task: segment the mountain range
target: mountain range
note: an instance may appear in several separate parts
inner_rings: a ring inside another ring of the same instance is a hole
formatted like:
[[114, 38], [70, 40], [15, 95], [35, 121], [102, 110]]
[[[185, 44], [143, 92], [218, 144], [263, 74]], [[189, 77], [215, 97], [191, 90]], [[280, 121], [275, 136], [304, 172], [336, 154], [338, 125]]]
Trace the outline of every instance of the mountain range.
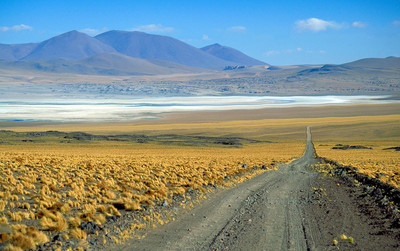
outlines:
[[109, 31], [93, 37], [74, 30], [49, 39], [39, 43], [17, 44], [0, 44], [0, 64], [3, 68], [62, 73], [94, 74], [105, 75], [131, 75], [142, 74], [147, 75], [194, 72], [204, 71], [206, 69], [221, 69], [227, 66], [243, 65], [250, 66], [268, 64], [250, 57], [235, 49], [217, 44], [212, 45], [202, 48], [196, 48], [172, 37], [148, 34], [143, 32], [115, 31]]

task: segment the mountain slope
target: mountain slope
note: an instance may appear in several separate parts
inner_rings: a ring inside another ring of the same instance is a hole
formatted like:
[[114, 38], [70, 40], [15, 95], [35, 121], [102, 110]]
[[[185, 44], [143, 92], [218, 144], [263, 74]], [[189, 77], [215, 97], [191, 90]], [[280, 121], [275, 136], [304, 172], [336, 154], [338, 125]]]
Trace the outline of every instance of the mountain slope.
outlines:
[[245, 54], [237, 50], [230, 47], [220, 45], [220, 44], [216, 43], [199, 49], [221, 59], [232, 62], [236, 63], [238, 65], [246, 65], [250, 66], [255, 65], [267, 65], [267, 64], [263, 62], [248, 56]]
[[[168, 62], [157, 64], [151, 62], [143, 59], [130, 57], [116, 52], [108, 53], [97, 55], [78, 61], [81, 64], [90, 66], [95, 69], [102, 69], [103, 73], [108, 70], [109, 74], [114, 75], [118, 72], [125, 74], [143, 74], [147, 75], [166, 74], [189, 72], [195, 71], [196, 70], [189, 67], [183, 66], [173, 67], [169, 67]], [[111, 74], [113, 69], [115, 74]]]
[[98, 40], [83, 33], [76, 31], [71, 31], [49, 39], [40, 43], [33, 51], [26, 56], [21, 59], [26, 60], [50, 60], [55, 59], [76, 60], [81, 59], [98, 54], [110, 52], [116, 52], [113, 48], [108, 45], [104, 44]]
[[383, 70], [381, 69], [388, 70], [390, 69], [395, 70], [399, 70], [400, 68], [400, 57], [391, 57], [387, 58], [367, 58], [343, 64], [340, 66], [347, 67], [357, 68], [372, 69], [378, 69]]
[[25, 44], [0, 44], [0, 60], [17, 60], [29, 54], [32, 50], [38, 46], [38, 43], [29, 43]]
[[59, 59], [55, 60], [43, 60], [31, 61], [33, 60], [8, 61], [0, 60], [0, 67], [4, 69], [54, 73], [70, 73], [88, 75], [154, 75], [180, 73], [189, 73], [199, 71], [198, 69], [180, 65], [173, 63], [160, 61], [155, 63], [150, 62], [147, 60], [131, 57], [114, 52], [110, 52], [96, 55], [75, 61]]
[[373, 76], [383, 76], [387, 77], [392, 76], [399, 76], [400, 64], [400, 57], [392, 57], [390, 58], [370, 58], [362, 59], [355, 61], [343, 64], [337, 65], [332, 65], [328, 64], [318, 68], [308, 69], [298, 72], [297, 75], [302, 76], [325, 75], [349, 75], [354, 77], [363, 75], [366, 76], [368, 75]]
[[180, 64], [196, 67], [211, 68], [223, 67], [227, 65], [232, 65], [233, 63], [216, 57], [176, 39], [171, 37], [149, 34], [141, 32], [115, 31], [106, 32], [94, 37], [98, 40], [113, 47], [117, 52], [130, 56], [145, 59], [157, 59], [174, 62]]

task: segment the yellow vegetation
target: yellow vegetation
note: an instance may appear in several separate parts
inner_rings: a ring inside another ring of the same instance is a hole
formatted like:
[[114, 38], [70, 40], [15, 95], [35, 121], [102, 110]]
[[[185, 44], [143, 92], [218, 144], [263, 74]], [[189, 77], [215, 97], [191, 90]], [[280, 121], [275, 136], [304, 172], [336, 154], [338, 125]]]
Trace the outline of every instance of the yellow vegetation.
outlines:
[[318, 155], [338, 162], [341, 164], [351, 166], [357, 168], [359, 172], [374, 178], [377, 178], [396, 187], [400, 187], [400, 152], [393, 150], [383, 150], [383, 149], [396, 146], [400, 146], [400, 142], [394, 142], [386, 141], [388, 142], [370, 141], [367, 140], [363, 141], [354, 141], [349, 143], [349, 145], [360, 145], [373, 148], [371, 149], [357, 149], [343, 150], [331, 149], [336, 144], [342, 144], [343, 142], [332, 143], [332, 142], [316, 144], [316, 148]]
[[[106, 216], [121, 216], [123, 211], [134, 211], [166, 201], [171, 204], [173, 195], [179, 195], [186, 199], [182, 207], [189, 208], [194, 205], [184, 196], [188, 190], [207, 192], [207, 186], [232, 186], [236, 182], [241, 182], [264, 171], [276, 169], [274, 163], [287, 161], [302, 154], [304, 142], [286, 141], [282, 143], [261, 143], [238, 148], [188, 147], [145, 145], [141, 147], [121, 145], [99, 147], [95, 149], [86, 146], [70, 147], [49, 146], [41, 149], [41, 153], [37, 152], [38, 148], [32, 149], [11, 149], [0, 153], [0, 200], [0, 211], [6, 211], [0, 222], [15, 224], [23, 220], [38, 221], [43, 229], [56, 232], [68, 232], [70, 238], [86, 239], [86, 232], [79, 228], [82, 222], [92, 221], [101, 225], [106, 222]], [[25, 249], [33, 246], [32, 242], [19, 235], [15, 235], [14, 239], [22, 241], [25, 246], [11, 245]], [[157, 223], [162, 225], [166, 222], [154, 214], [145, 219], [152, 226]], [[116, 238], [120, 241], [133, 235], [134, 228]], [[257, 166], [259, 170], [251, 172], [253, 166]], [[266, 170], [260, 170], [263, 165]]]
[[70, 231], [69, 236], [72, 238], [81, 239], [85, 239], [87, 238], [87, 234], [82, 230], [78, 228], [75, 228]]
[[12, 226], [12, 233], [10, 233], [4, 238], [2, 238], [2, 243], [7, 244], [6, 249], [15, 250], [35, 249], [37, 245], [43, 243], [48, 242], [48, 238], [45, 234], [34, 227], [27, 227], [26, 225], [18, 224]]
[[61, 232], [67, 229], [68, 227], [68, 225], [65, 219], [62, 215], [61, 213], [57, 212], [56, 215], [53, 215], [49, 217], [48, 216], [44, 216], [40, 221], [40, 223], [43, 228], [43, 229], [47, 229], [53, 231]]

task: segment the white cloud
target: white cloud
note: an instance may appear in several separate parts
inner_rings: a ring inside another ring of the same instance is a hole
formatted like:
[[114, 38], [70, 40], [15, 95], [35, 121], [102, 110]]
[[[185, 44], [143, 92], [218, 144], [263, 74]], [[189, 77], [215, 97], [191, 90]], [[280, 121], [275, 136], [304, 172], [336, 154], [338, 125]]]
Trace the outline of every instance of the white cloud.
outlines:
[[352, 26], [356, 28], [366, 28], [368, 25], [368, 23], [359, 21], [356, 21], [352, 23]]
[[210, 40], [209, 36], [204, 34], [202, 36], [202, 40], [206, 41]]
[[0, 26], [0, 31], [4, 32], [9, 31], [16, 31], [29, 30], [33, 30], [33, 27], [29, 26], [30, 25], [21, 24], [19, 25], [15, 25], [10, 27], [4, 26]]
[[302, 20], [298, 20], [295, 24], [296, 28], [300, 31], [306, 31], [308, 30], [316, 32], [326, 30], [329, 28], [335, 28], [337, 29], [341, 27], [340, 25], [333, 21], [326, 21], [321, 19], [315, 18], [308, 18], [310, 19]]
[[313, 54], [324, 54], [327, 52], [325, 50], [321, 50], [317, 51], [307, 50], [309, 51], [305, 51], [308, 53]]
[[295, 49], [290, 49], [283, 52], [286, 54], [295, 53], [296, 52], [300, 52], [304, 50], [301, 48], [297, 48]]
[[131, 30], [146, 32], [167, 33], [169, 33], [174, 31], [176, 30], [172, 27], [167, 27], [160, 24], [147, 24], [149, 25], [144, 25], [137, 27]]
[[398, 26], [400, 26], [400, 20], [395, 20], [394, 22], [393, 20], [393, 25]]
[[247, 29], [246, 27], [242, 26], [232, 26], [228, 28], [229, 31], [240, 32], [246, 31]]
[[302, 53], [319, 54], [323, 54], [326, 52], [323, 50], [315, 51], [309, 50], [305, 50], [302, 48], [299, 47], [295, 49], [279, 50], [273, 50], [267, 51], [267, 52], [263, 54], [268, 57], [269, 56], [280, 55], [278, 54], [284, 55], [296, 53]]
[[87, 28], [80, 30], [80, 31], [89, 35], [90, 35], [94, 36], [104, 32], [108, 31], [109, 29], [105, 27], [104, 27], [100, 29], [97, 29]]
[[267, 51], [265, 54], [264, 52], [265, 56], [271, 56], [275, 55], [280, 54], [280, 51], [273, 50], [269, 50], [271, 51]]
[[290, 54], [298, 52], [302, 52], [303, 50], [303, 49], [299, 47], [299, 48], [294, 49], [280, 50], [282, 51], [276, 50], [271, 50], [266, 52], [265, 55], [268, 56], [276, 55], [281, 54]]

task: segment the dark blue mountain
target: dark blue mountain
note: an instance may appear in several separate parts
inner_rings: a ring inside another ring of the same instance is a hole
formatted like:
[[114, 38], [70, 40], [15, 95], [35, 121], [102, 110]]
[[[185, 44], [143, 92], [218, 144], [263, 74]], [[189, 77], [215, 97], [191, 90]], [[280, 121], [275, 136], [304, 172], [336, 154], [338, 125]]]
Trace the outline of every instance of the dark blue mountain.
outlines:
[[232, 62], [221, 59], [192, 46], [171, 37], [149, 34], [135, 31], [131, 32], [125, 31], [118, 31], [114, 30], [106, 32], [95, 37], [98, 40], [113, 47], [118, 52], [125, 55], [144, 59], [157, 59], [174, 62], [179, 64], [196, 67], [209, 68], [216, 68], [234, 64]]
[[221, 59], [228, 61], [233, 62], [237, 65], [245, 65], [249, 66], [258, 65], [269, 65], [264, 62], [258, 60], [248, 56], [245, 54], [237, 50], [230, 47], [220, 45], [220, 44], [217, 43], [201, 48], [201, 50]]
[[32, 50], [38, 46], [38, 43], [29, 43], [25, 44], [0, 44], [0, 60], [18, 60], [28, 55]]
[[116, 52], [113, 48], [86, 34], [76, 31], [70, 31], [42, 42], [38, 45], [26, 56], [21, 59], [24, 60], [50, 60], [54, 59], [77, 60], [95, 55], [110, 52]]

